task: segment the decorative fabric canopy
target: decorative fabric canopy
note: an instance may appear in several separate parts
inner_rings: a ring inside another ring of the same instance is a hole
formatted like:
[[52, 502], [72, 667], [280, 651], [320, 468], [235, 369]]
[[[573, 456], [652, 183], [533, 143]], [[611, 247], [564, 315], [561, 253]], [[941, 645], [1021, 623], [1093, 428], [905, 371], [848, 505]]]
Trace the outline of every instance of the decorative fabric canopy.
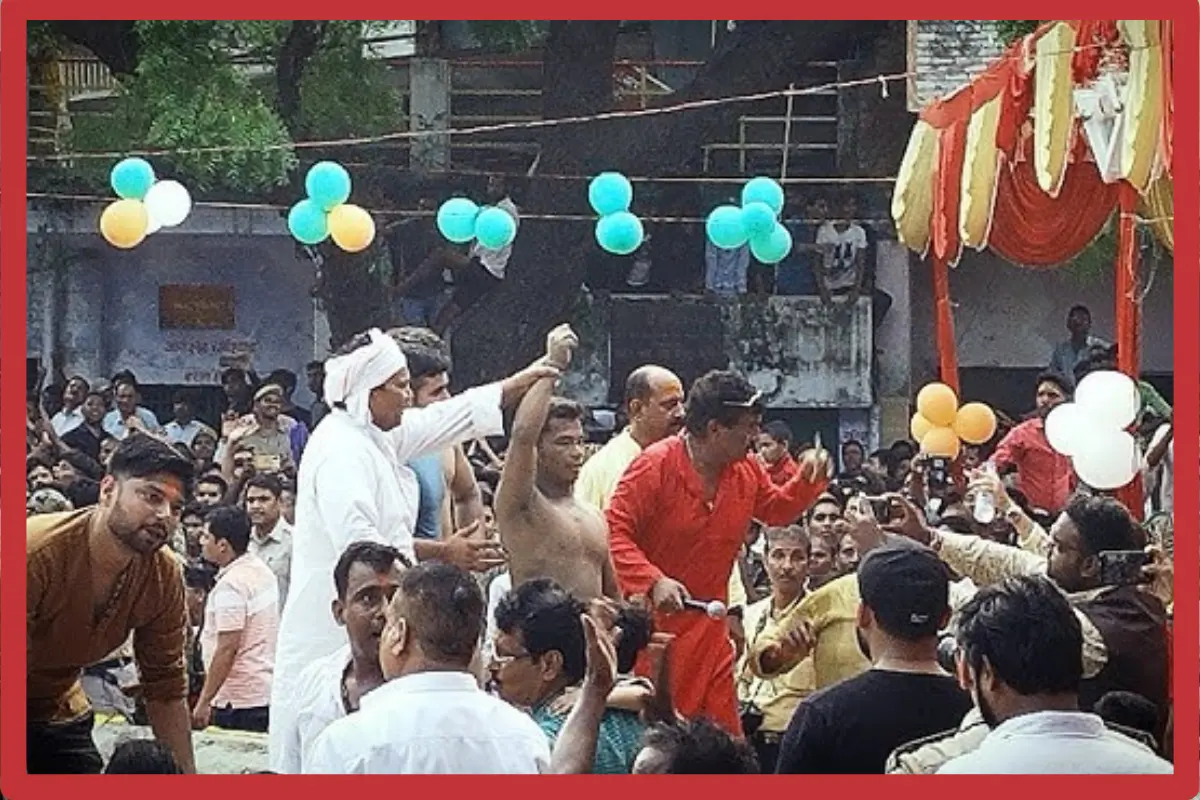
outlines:
[[[1012, 223], [1073, 230], [1072, 248], [1056, 246], [1057, 264], [1079, 254], [1116, 208], [1116, 191], [1102, 192], [1093, 184], [1128, 182], [1141, 196], [1151, 193], [1161, 175], [1169, 174], [1172, 152], [1173, 91], [1170, 66], [1171, 20], [1073, 20], [1048, 23], [1010, 47], [1001, 59], [964, 87], [924, 108], [915, 126], [899, 171], [892, 207], [899, 238], [912, 249], [956, 265], [964, 246], [982, 250], [997, 236], [1008, 244], [995, 249], [1020, 264], [1053, 266], [1049, 252], [1027, 259], [1013, 256], [1012, 236], [1003, 227]], [[997, 212], [998, 197], [1010, 186], [1041, 190], [1046, 199], [1006, 205], [1004, 212]], [[1101, 208], [1087, 206], [1087, 221], [1077, 219], [1083, 197], [1108, 204]], [[1037, 179], [1033, 185], [1017, 175], [1024, 169]], [[1089, 173], [1084, 177], [1071, 177], [1074, 165]], [[1036, 211], [1036, 216], [1012, 216], [1021, 210]], [[1070, 197], [1061, 196], [1069, 183], [1073, 189]], [[1123, 60], [1113, 66], [1114, 52]]]

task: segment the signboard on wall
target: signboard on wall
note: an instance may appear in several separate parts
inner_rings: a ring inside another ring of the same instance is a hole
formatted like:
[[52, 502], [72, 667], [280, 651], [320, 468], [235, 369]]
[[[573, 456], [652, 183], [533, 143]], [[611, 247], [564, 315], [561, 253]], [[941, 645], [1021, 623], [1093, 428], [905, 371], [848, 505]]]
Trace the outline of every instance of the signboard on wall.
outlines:
[[159, 285], [159, 329], [164, 330], [233, 330], [235, 326], [235, 295], [233, 286], [223, 285], [173, 285]]

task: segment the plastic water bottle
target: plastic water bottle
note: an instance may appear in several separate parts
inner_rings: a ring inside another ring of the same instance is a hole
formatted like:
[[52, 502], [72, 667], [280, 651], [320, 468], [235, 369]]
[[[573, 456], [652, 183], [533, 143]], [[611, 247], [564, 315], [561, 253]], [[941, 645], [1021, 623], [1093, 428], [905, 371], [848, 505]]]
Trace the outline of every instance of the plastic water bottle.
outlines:
[[[985, 525], [990, 524], [996, 517], [996, 499], [992, 490], [981, 490], [976, 493], [973, 508], [973, 517], [979, 523]], [[996, 473], [994, 467], [990, 462], [986, 462], [982, 468], [985, 473], [994, 477]]]

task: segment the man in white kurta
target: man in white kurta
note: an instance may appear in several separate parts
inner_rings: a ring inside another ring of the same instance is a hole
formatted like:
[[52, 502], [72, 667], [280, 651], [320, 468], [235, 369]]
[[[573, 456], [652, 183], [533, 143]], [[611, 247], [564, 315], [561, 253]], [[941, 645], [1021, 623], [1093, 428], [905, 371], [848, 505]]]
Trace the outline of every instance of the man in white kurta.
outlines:
[[280, 623], [271, 702], [270, 750], [272, 771], [283, 771], [283, 749], [279, 731], [293, 728], [296, 706], [296, 682], [305, 665], [336, 652], [345, 641], [330, 612], [336, 591], [330, 574], [340, 555], [353, 541], [370, 540], [394, 546], [414, 562], [413, 533], [420, 501], [416, 476], [405, 464], [412, 459], [473, 439], [503, 434], [502, 402], [516, 400], [531, 383], [555, 371], [536, 365], [503, 382], [470, 389], [450, 400], [425, 408], [403, 408], [403, 423], [383, 422], [391, 429], [382, 431], [371, 407], [374, 390], [408, 392], [407, 405], [411, 405], [406, 363], [397, 343], [377, 330], [371, 330], [368, 344], [326, 362], [325, 398], [333, 407], [308, 442], [298, 473], [289, 598]]

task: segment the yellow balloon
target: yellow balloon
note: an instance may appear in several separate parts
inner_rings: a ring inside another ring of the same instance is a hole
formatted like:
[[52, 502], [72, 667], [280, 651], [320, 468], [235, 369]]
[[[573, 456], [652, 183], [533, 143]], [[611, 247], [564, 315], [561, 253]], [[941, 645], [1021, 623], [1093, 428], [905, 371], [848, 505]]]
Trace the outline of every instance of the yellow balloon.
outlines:
[[327, 220], [331, 238], [343, 250], [353, 253], [362, 251], [371, 244], [375, 236], [375, 225], [370, 215], [360, 207], [350, 204], [342, 204], [335, 207], [329, 212]]
[[142, 201], [135, 199], [121, 199], [110, 204], [103, 212], [99, 224], [102, 235], [113, 246], [123, 249], [129, 249], [135, 247], [146, 237], [149, 225], [149, 215]]
[[956, 459], [960, 450], [960, 440], [951, 427], [933, 427], [921, 441], [922, 452], [935, 457], [943, 457], [952, 460]]
[[983, 403], [975, 402], [966, 404], [959, 409], [954, 425], [954, 430], [960, 439], [970, 444], [978, 445], [988, 442], [995, 433], [997, 425], [996, 418], [991, 408]]
[[917, 404], [918, 412], [936, 427], [951, 427], [954, 423], [958, 406], [958, 401], [953, 389], [945, 384], [935, 382], [927, 385], [921, 389], [917, 397]]
[[921, 442], [926, 434], [934, 427], [932, 423], [918, 412], [913, 415], [910, 425], [910, 432], [914, 441]]

